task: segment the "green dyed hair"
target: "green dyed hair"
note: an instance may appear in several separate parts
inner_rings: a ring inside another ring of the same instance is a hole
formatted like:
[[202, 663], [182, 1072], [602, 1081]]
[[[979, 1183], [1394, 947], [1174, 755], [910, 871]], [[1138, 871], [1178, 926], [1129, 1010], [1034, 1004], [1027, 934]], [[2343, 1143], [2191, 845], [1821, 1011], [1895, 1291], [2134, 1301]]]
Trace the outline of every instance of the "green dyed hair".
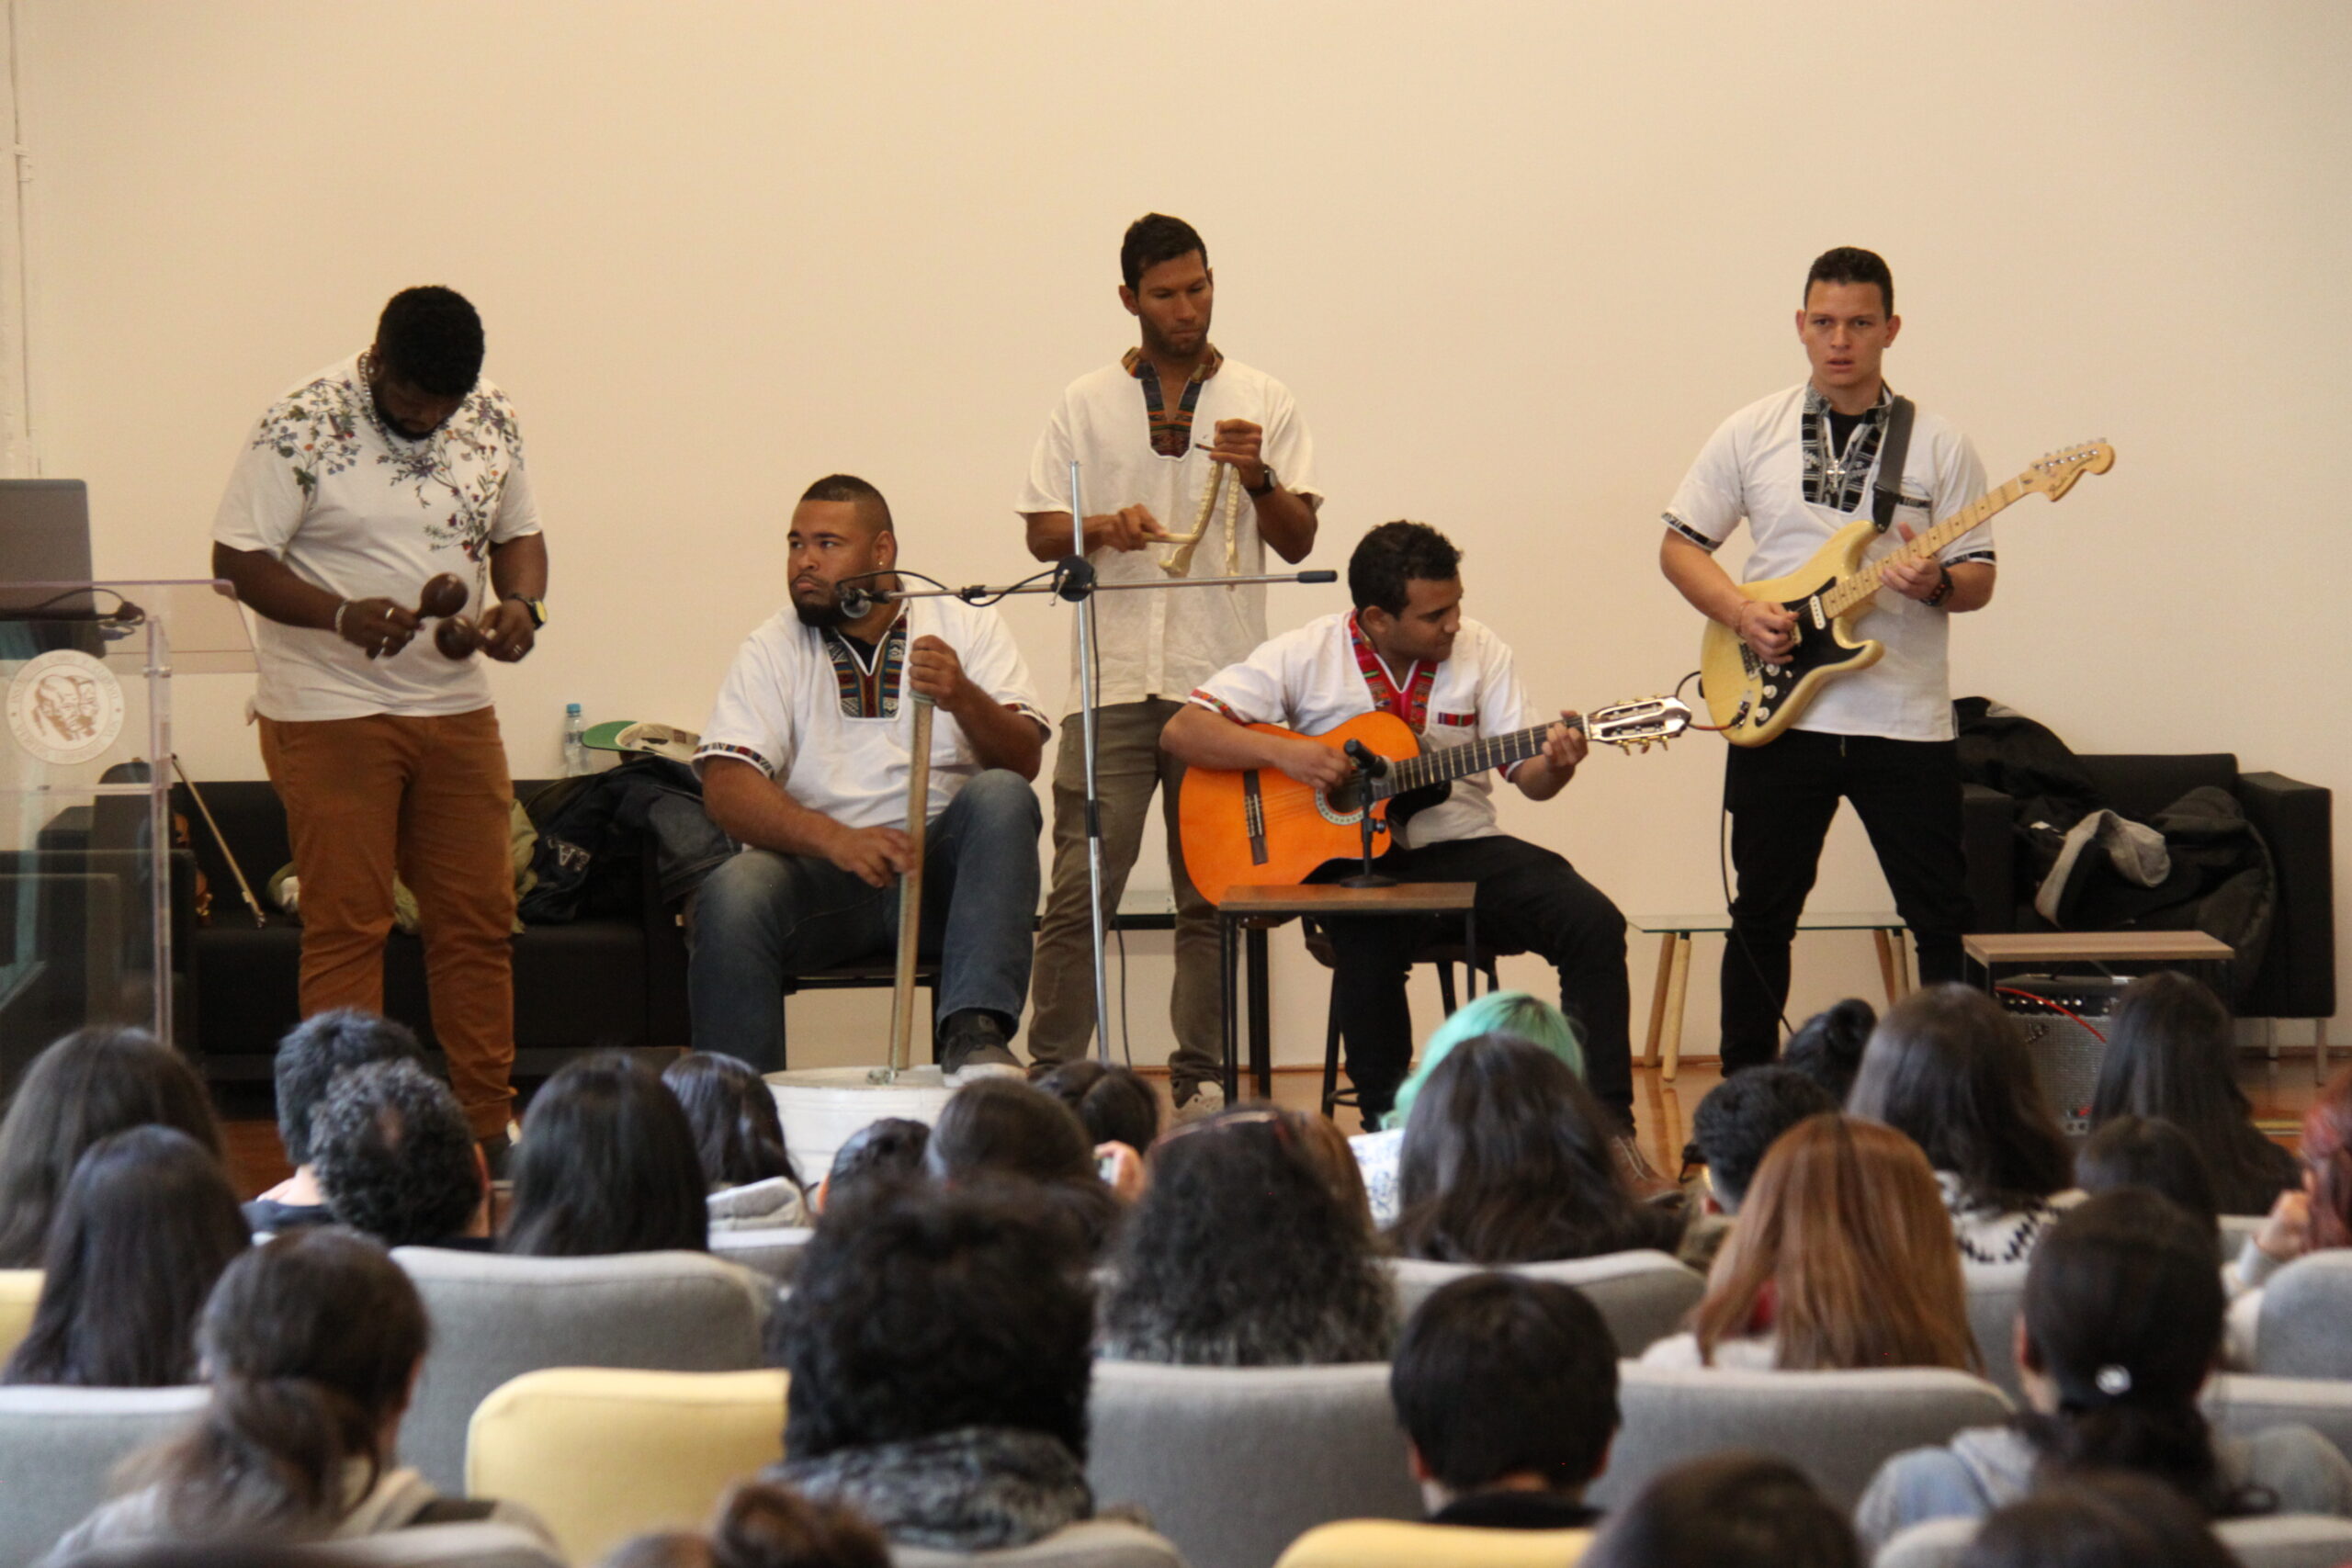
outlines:
[[1424, 1046], [1419, 1064], [1398, 1089], [1394, 1108], [1382, 1125], [1390, 1130], [1403, 1127], [1424, 1080], [1460, 1041], [1488, 1034], [1508, 1036], [1531, 1043], [1559, 1057], [1581, 1080], [1586, 1073], [1581, 1040], [1576, 1025], [1556, 1008], [1529, 992], [1510, 990], [1488, 993], [1465, 1003], [1442, 1021]]

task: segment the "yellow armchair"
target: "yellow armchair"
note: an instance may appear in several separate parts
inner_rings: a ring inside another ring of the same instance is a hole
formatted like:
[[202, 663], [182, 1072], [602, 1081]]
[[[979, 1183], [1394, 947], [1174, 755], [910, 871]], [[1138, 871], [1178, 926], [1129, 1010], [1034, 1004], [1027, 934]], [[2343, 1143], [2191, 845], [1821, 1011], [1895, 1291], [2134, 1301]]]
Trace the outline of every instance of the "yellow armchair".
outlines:
[[1579, 1561], [1591, 1539], [1591, 1531], [1578, 1529], [1522, 1531], [1357, 1518], [1319, 1526], [1298, 1538], [1282, 1555], [1275, 1568], [1566, 1568]]
[[28, 1333], [41, 1288], [44, 1274], [39, 1269], [0, 1269], [0, 1362], [11, 1356]]

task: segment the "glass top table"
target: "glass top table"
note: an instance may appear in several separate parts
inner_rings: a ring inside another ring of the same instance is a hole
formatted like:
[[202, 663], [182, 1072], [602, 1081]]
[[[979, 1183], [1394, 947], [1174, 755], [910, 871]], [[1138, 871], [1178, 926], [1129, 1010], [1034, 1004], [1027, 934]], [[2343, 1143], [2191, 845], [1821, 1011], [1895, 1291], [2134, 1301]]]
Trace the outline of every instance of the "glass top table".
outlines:
[[[1733, 923], [1726, 910], [1634, 915], [1627, 918], [1634, 930], [1662, 938], [1642, 1060], [1644, 1065], [1659, 1066], [1663, 1082], [1672, 1083], [1679, 1074], [1692, 937], [1697, 933], [1726, 933]], [[1905, 928], [1900, 916], [1890, 911], [1806, 911], [1798, 920], [1799, 932], [1867, 931], [1872, 934], [1883, 987], [1890, 1007], [1913, 987], [1906, 944], [1901, 940]]]

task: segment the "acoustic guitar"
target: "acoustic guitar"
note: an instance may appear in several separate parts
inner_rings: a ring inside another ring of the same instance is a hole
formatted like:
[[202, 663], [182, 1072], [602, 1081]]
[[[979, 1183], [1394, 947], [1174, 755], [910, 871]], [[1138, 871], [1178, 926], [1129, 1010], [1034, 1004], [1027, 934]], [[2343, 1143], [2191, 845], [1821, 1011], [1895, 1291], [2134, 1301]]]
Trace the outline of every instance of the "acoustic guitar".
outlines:
[[[1187, 770], [1180, 788], [1180, 838], [1185, 870], [1205, 898], [1218, 905], [1236, 884], [1295, 886], [1329, 862], [1360, 855], [1362, 815], [1370, 809], [1378, 833], [1445, 799], [1456, 778], [1537, 757], [1555, 719], [1509, 734], [1425, 751], [1410, 727], [1389, 712], [1374, 710], [1309, 739], [1339, 751], [1360, 740], [1384, 767], [1369, 780], [1360, 769], [1349, 782], [1330, 791], [1301, 784], [1276, 770]], [[1591, 744], [1643, 750], [1684, 732], [1692, 720], [1687, 705], [1669, 697], [1611, 704], [1573, 722]], [[1260, 733], [1297, 738], [1297, 732], [1269, 725], [1252, 725]]]
[[1769, 743], [1791, 726], [1826, 685], [1874, 665], [1884, 653], [1883, 642], [1854, 637], [1853, 626], [1881, 586], [1883, 567], [1894, 560], [1929, 558], [2025, 495], [2038, 491], [2056, 502], [2085, 473], [2105, 473], [2115, 461], [2113, 446], [2100, 440], [2043, 457], [2008, 482], [1986, 493], [1879, 561], [1863, 568], [1861, 558], [1879, 534], [1868, 516], [1839, 530], [1800, 570], [1789, 576], [1738, 585], [1747, 598], [1778, 604], [1796, 615], [1795, 642], [1781, 662], [1767, 662], [1729, 628], [1710, 621], [1702, 640], [1702, 694], [1717, 726], [1732, 744], [1749, 747]]

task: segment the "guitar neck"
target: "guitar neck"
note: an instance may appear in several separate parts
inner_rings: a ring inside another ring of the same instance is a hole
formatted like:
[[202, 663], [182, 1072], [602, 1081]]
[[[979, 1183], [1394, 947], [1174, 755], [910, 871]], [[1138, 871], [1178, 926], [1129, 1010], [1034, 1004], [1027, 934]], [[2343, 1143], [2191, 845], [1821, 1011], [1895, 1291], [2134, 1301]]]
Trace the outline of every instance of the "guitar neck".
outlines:
[[1902, 549], [1854, 572], [1821, 596], [1824, 609], [1832, 615], [1843, 615], [1868, 603], [1883, 584], [1883, 569], [1893, 561], [1928, 559], [2027, 494], [2031, 488], [2021, 475], [1978, 497], [1956, 513], [1926, 531]]
[[[1504, 768], [1542, 753], [1552, 725], [1568, 721], [1555, 720], [1500, 736], [1477, 739], [1460, 746], [1438, 748], [1411, 758], [1392, 760], [1387, 773], [1374, 784], [1374, 798], [1385, 798], [1441, 784], [1491, 768]], [[1580, 718], [1567, 727], [1580, 733], [1587, 731], [1585, 722]]]

